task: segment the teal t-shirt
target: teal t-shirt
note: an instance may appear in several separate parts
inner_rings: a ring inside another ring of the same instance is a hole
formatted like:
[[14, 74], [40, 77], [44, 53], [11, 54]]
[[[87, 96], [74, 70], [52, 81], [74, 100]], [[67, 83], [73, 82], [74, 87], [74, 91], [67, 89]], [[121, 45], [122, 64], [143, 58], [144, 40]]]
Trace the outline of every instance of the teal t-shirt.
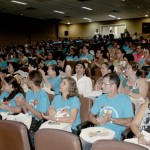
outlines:
[[[133, 118], [134, 116], [133, 112], [132, 105], [130, 98], [127, 95], [119, 93], [118, 95], [113, 98], [109, 98], [107, 94], [103, 94], [98, 97], [95, 102], [93, 106], [90, 111], [95, 115], [97, 115], [101, 117], [103, 117], [105, 112], [111, 112], [111, 117], [114, 118]], [[115, 138], [118, 140], [122, 139], [121, 138], [121, 134], [126, 128], [127, 127], [123, 126], [107, 122], [104, 126], [104, 127], [112, 130], [115, 131]]]
[[52, 105], [57, 112], [57, 113], [61, 113], [65, 112], [64, 116], [66, 117], [71, 115], [70, 114], [71, 110], [75, 108], [78, 109], [78, 113], [77, 114], [76, 119], [72, 125], [72, 129], [77, 130], [76, 126], [81, 123], [80, 114], [80, 105], [81, 105], [78, 97], [74, 96], [75, 97], [70, 97], [69, 99], [65, 100], [64, 101], [62, 95], [58, 95], [56, 96], [55, 97], [53, 101], [52, 100]]
[[92, 54], [86, 54], [88, 55], [81, 54], [83, 55], [80, 55], [79, 59], [82, 60], [93, 60], [94, 58]]
[[76, 61], [74, 62], [78, 61], [78, 57], [76, 56], [72, 57], [74, 56], [69, 55], [68, 56], [67, 55], [65, 59], [68, 61]]
[[61, 78], [58, 76], [54, 77], [56, 78], [50, 79], [52, 78], [47, 78], [47, 79], [52, 86], [53, 91], [54, 89], [55, 95], [60, 94], [60, 90]]
[[[12, 107], [16, 106], [16, 99], [17, 95], [19, 97], [24, 97], [22, 93], [19, 93], [15, 95], [15, 97], [8, 102], [7, 103], [3, 102], [4, 98], [7, 98], [9, 95], [9, 93], [5, 91], [1, 94], [0, 99], [0, 101], [4, 104], [2, 105], [7, 105], [11, 107], [12, 105]], [[0, 108], [0, 112], [9, 112], [7, 110], [1, 109]]]
[[[26, 93], [26, 99], [29, 104], [37, 111], [42, 113], [46, 113], [50, 105], [50, 103], [48, 95], [46, 92], [40, 89], [39, 91], [35, 93], [34, 91], [30, 90]], [[29, 112], [36, 120], [40, 120], [38, 118], [34, 116], [35, 115], [31, 113], [33, 112]]]
[[45, 65], [49, 66], [53, 64], [57, 65], [57, 64], [56, 60], [45, 60], [45, 63], [44, 61]]

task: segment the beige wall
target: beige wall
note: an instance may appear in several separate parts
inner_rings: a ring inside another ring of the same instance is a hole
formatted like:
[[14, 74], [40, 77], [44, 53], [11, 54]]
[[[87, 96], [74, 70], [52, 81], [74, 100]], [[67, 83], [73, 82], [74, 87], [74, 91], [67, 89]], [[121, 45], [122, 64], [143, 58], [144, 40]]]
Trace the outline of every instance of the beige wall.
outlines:
[[[142, 35], [142, 22], [149, 22], [150, 24], [150, 18], [142, 18], [138, 19], [132, 19], [124, 20], [108, 21], [99, 22], [87, 23], [76, 24], [68, 25], [60, 24], [59, 27], [59, 37], [64, 37], [64, 31], [67, 29], [69, 32], [69, 37], [73, 38], [82, 37], [80, 38], [85, 38], [92, 37], [93, 36], [96, 29], [100, 29], [100, 26], [103, 25], [120, 24], [124, 23], [125, 25], [126, 23], [126, 28], [127, 28], [131, 35], [135, 33], [133, 32], [138, 32], [138, 34]], [[147, 35], [145, 34], [144, 36], [146, 37]]]

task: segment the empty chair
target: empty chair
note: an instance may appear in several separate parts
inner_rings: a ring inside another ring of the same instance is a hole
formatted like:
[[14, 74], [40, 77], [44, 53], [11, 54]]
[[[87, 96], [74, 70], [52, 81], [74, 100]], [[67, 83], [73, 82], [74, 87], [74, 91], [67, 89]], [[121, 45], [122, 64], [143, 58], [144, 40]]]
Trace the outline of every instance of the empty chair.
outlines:
[[27, 129], [25, 125], [21, 123], [14, 121], [13, 121], [4, 120], [0, 121], [0, 150], [30, 150], [30, 146], [27, 132]]
[[113, 140], [99, 140], [95, 142], [92, 147], [92, 150], [112, 150], [110, 149], [115, 150], [148, 150], [144, 147], [140, 146], [139, 145], [126, 142]]
[[81, 150], [81, 147], [80, 142], [78, 136], [75, 135], [71, 133], [65, 131], [54, 129], [40, 129], [42, 130], [38, 130], [35, 135], [35, 150], [51, 150], [49, 149], [54, 150]]

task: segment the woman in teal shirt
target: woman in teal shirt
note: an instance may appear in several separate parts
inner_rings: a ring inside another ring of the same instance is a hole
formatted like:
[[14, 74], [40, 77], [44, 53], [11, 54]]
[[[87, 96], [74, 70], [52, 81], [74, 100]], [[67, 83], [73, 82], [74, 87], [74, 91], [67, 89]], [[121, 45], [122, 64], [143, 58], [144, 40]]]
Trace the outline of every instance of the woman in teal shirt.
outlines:
[[76, 82], [73, 78], [69, 77], [64, 77], [60, 86], [60, 89], [61, 95], [57, 95], [52, 102], [52, 104], [49, 109], [48, 112], [49, 113], [48, 116], [43, 115], [44, 118], [48, 120], [57, 121], [65, 123], [69, 123], [72, 124], [72, 131], [76, 133], [77, 128], [76, 127], [77, 125], [81, 123], [80, 114], [80, 102], [78, 96], [79, 96], [77, 87]]

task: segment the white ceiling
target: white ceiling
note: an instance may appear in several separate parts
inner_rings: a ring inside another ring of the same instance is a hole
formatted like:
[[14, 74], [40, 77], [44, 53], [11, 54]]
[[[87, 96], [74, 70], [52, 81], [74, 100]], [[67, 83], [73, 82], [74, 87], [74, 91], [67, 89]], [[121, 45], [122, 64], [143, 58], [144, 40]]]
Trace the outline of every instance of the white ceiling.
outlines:
[[[83, 2], [79, 0], [17, 0], [23, 2], [25, 2], [29, 5], [21, 5], [10, 2], [12, 0], [0, 0], [0, 13], [5, 13], [17, 15], [23, 15], [23, 16], [35, 18], [40, 19], [60, 19], [61, 24], [62, 23], [66, 23], [70, 22], [71, 24], [78, 23], [88, 22], [89, 21], [82, 19], [84, 18], [88, 18], [92, 19], [92, 22], [99, 21], [112, 20], [116, 20], [116, 18], [112, 18], [107, 15], [113, 15], [122, 19], [135, 18], [140, 18], [145, 16], [145, 14], [149, 14], [150, 17], [150, 0], [82, 0]], [[62, 14], [54, 13], [53, 10], [57, 10], [65, 12], [65, 14]], [[82, 8], [80, 8], [84, 6], [89, 7], [93, 9], [92, 11], [86, 10]]]

